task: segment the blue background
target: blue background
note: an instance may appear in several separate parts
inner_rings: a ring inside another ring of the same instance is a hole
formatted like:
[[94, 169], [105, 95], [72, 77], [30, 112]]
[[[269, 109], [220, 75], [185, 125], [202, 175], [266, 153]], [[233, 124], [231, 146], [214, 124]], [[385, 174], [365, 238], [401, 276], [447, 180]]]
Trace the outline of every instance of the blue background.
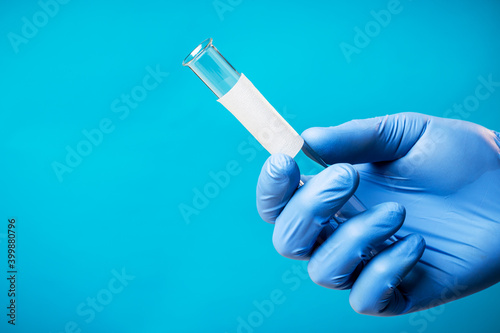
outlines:
[[[353, 119], [411, 110], [443, 117], [449, 108], [474, 93], [480, 75], [500, 82], [499, 1], [400, 1], [402, 10], [348, 63], [339, 46], [343, 42], [354, 44], [355, 27], [364, 28], [373, 18], [369, 11], [387, 9], [388, 1], [223, 1], [231, 9], [219, 14], [212, 1], [68, 1], [15, 51], [8, 33], [21, 34], [24, 16], [30, 21], [42, 9], [36, 1], [0, 2], [0, 186], [1, 331], [60, 333], [72, 320], [81, 332], [238, 332], [238, 318], [258, 320], [254, 332], [462, 332], [498, 332], [500, 285], [463, 299], [426, 312], [391, 318], [380, 318], [358, 315], [348, 305], [348, 293], [324, 289], [290, 271], [296, 263], [277, 255], [271, 243], [272, 226], [261, 222], [255, 208], [255, 181], [268, 153], [251, 148], [248, 134], [189, 69], [181, 67], [182, 59], [203, 39], [213, 36], [215, 45], [238, 70], [246, 74], [277, 109], [288, 114], [287, 119], [300, 132], [309, 127], [335, 125]], [[7, 218], [16, 217], [18, 234], [17, 327], [7, 326], [6, 236]], [[82, 162], [59, 180], [53, 169], [53, 162], [65, 163], [67, 145], [73, 149], [85, 138], [81, 131], [94, 129], [107, 117], [114, 127]], [[142, 83], [149, 66], [170, 74], [121, 120], [110, 104]], [[224, 170], [230, 161], [236, 161], [239, 172], [194, 215], [184, 218], [180, 210], [183, 204], [193, 206], [194, 193], [212, 182], [209, 173]], [[92, 319], [78, 314], [76, 308], [90, 297], [104, 296], [115, 270], [135, 277]], [[500, 88], [467, 116], [454, 116], [500, 130]], [[269, 317], [255, 315], [255, 302], [267, 301], [275, 288], [284, 293]], [[250, 150], [245, 154], [237, 150], [240, 144]]]

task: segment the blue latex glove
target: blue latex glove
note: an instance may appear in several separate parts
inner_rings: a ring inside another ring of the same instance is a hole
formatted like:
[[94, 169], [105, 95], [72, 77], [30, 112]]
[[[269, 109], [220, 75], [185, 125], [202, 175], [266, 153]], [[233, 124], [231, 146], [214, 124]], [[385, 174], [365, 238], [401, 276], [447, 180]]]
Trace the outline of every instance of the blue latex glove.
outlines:
[[[260, 175], [257, 190], [257, 206], [262, 219], [274, 224], [273, 244], [279, 253], [290, 258], [309, 261], [308, 270], [311, 279], [318, 284], [333, 289], [351, 289], [350, 304], [359, 313], [382, 316], [397, 315], [426, 309], [475, 293], [500, 281], [500, 134], [469, 122], [434, 117], [413, 113], [404, 113], [384, 117], [352, 121], [336, 127], [307, 129], [302, 135], [309, 145], [331, 166], [309, 180], [297, 190], [300, 174], [294, 159], [284, 155], [273, 155], [266, 162]], [[331, 218], [356, 190], [357, 197], [370, 209], [344, 222], [334, 231], [327, 227]], [[380, 251], [380, 245], [394, 233], [398, 241]]]

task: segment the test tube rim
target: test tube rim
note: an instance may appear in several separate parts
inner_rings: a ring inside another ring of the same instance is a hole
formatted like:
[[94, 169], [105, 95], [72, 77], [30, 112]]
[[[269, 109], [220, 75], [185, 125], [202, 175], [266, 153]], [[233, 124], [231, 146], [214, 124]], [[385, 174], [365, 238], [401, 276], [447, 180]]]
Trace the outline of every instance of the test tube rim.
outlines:
[[[183, 61], [182, 65], [184, 66], [188, 66], [197, 59], [200, 55], [204, 53], [204, 51], [212, 45], [213, 39], [214, 38], [209, 37], [196, 46], [185, 58]], [[201, 46], [204, 45], [193, 57], [192, 55], [193, 51], [194, 51], [199, 47]], [[193, 58], [188, 61], [187, 61], [189, 57]], [[206, 44], [206, 45], [203, 44], [207, 43]]]

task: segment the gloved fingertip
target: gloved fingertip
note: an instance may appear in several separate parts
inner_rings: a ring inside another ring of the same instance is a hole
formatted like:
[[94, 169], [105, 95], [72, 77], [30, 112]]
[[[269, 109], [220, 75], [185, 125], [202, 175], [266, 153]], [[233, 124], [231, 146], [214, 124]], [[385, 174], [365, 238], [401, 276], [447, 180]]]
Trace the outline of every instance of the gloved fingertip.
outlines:
[[331, 178], [335, 181], [335, 183], [337, 190], [342, 187], [345, 189], [354, 193], [357, 188], [359, 184], [359, 176], [358, 172], [352, 165], [344, 163], [340, 163], [329, 167], [330, 171], [335, 173], [334, 177]]
[[348, 164], [336, 164], [326, 168], [307, 182], [300, 190], [301, 196], [300, 204], [303, 206], [303, 210], [317, 217], [317, 221], [321, 220], [325, 223], [350, 199], [355, 192], [359, 184], [359, 175], [357, 171], [354, 167]]
[[[304, 140], [321, 158], [325, 160], [327, 152], [329, 151], [328, 146], [335, 145], [334, 141], [329, 134], [328, 127], [311, 127], [302, 132], [301, 136]], [[325, 146], [325, 142], [329, 142], [329, 144]]]
[[402, 205], [396, 202], [385, 202], [377, 206], [382, 207], [387, 219], [393, 222], [395, 221], [399, 224], [398, 228], [402, 225], [404, 220], [406, 216], [406, 208]]
[[402, 241], [406, 243], [408, 247], [414, 249], [416, 255], [420, 257], [425, 249], [426, 243], [424, 237], [419, 234], [410, 234], [398, 241], [400, 242]]
[[321, 140], [323, 138], [322, 133], [323, 127], [312, 127], [305, 130], [301, 133], [301, 137], [309, 144], [314, 143]]
[[398, 261], [402, 264], [406, 265], [413, 266], [415, 262], [419, 260], [423, 254], [425, 249], [426, 243], [424, 239], [421, 235], [417, 234], [409, 234], [399, 240], [391, 246], [393, 247], [398, 244], [396, 251], [392, 251], [391, 256], [398, 257]]
[[299, 185], [300, 177], [299, 169], [295, 161], [290, 156], [282, 154], [273, 154], [268, 158], [263, 167], [260, 174], [257, 186], [257, 207], [259, 214], [263, 220], [269, 223], [274, 223], [276, 219], [283, 209]]
[[387, 210], [389, 210], [399, 215], [404, 215], [406, 214], [406, 210], [404, 206], [402, 204], [395, 202], [387, 202], [383, 204]]
[[300, 176], [298, 167], [294, 159], [288, 155], [282, 154], [272, 154], [267, 160], [265, 164], [263, 170], [267, 171], [267, 175], [271, 177], [275, 181], [281, 181], [286, 180], [295, 175]]

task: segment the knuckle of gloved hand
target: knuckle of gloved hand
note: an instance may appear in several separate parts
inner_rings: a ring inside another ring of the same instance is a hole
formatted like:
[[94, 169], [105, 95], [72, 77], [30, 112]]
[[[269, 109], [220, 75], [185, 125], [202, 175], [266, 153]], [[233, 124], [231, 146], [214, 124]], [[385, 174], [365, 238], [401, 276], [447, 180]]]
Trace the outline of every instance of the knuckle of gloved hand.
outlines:
[[[500, 133], [495, 131], [494, 130], [495, 137], [496, 135], [496, 140], [495, 140], [498, 147], [500, 149]], [[500, 150], [499, 151], [500, 154]]]

